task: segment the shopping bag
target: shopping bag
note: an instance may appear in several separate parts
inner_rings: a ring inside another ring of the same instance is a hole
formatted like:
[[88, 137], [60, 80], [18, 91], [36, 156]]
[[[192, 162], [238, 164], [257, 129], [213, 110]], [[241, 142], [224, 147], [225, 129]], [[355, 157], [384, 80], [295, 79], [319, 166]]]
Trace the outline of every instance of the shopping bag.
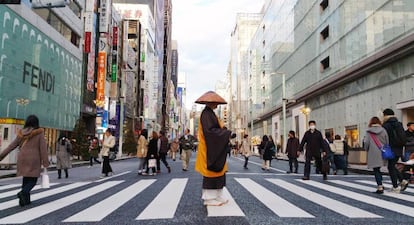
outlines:
[[47, 172], [47, 170], [45, 167], [42, 174], [42, 180], [41, 187], [47, 189], [45, 188], [50, 188], [50, 183], [49, 176]]
[[149, 159], [148, 162], [148, 167], [151, 168], [155, 168], [156, 166], [156, 159]]

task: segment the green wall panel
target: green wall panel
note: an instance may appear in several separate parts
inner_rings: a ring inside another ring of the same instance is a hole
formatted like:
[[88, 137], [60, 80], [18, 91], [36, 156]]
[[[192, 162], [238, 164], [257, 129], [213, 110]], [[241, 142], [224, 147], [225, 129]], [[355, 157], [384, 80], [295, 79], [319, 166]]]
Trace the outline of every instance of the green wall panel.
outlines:
[[[41, 126], [71, 131], [80, 113], [82, 61], [77, 58], [38, 29], [6, 6], [2, 5], [0, 7], [0, 117], [15, 117], [23, 119], [30, 114], [36, 114], [40, 120]], [[29, 103], [25, 106], [17, 103], [16, 99], [28, 99]], [[40, 19], [33, 12], [33, 18]]]

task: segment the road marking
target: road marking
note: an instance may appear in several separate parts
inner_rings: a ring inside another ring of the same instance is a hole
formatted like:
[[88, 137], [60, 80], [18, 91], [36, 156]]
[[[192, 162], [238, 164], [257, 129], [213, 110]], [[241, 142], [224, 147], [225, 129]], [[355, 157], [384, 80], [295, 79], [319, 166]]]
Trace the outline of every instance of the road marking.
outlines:
[[241, 217], [245, 216], [245, 215], [241, 209], [237, 204], [226, 187], [224, 187], [223, 190], [223, 198], [228, 199], [228, 203], [225, 204], [221, 206], [207, 206], [207, 213], [209, 217], [215, 217], [234, 216], [241, 216]]
[[[330, 182], [345, 186], [361, 190], [369, 192], [373, 192], [375, 189], [372, 188], [372, 187], [361, 185], [343, 181], [337, 180], [332, 180]], [[383, 196], [387, 196], [395, 198], [412, 202], [414, 202], [414, 196], [410, 195], [399, 194], [390, 192], [391, 191], [384, 190]]]
[[[377, 186], [377, 183], [374, 181], [361, 180], [357, 180], [357, 182], [366, 184], [370, 185], [374, 185]], [[400, 193], [403, 193], [405, 192], [410, 193], [414, 193], [414, 190], [410, 187], [406, 187], [408, 188]], [[384, 183], [386, 184], [391, 186], [389, 188], [393, 187], [391, 182], [383, 182], [384, 185]], [[384, 194], [387, 191], [385, 185], [384, 187]]]
[[[268, 168], [271, 170], [272, 170], [283, 173], [287, 173], [285, 172], [287, 171], [278, 169], [271, 167]], [[249, 161], [249, 164], [256, 164], [254, 165], [263, 166], [261, 165], [263, 164], [259, 163], [253, 161]], [[244, 157], [243, 159], [239, 158], [236, 158], [236, 159], [244, 162]], [[233, 158], [234, 160], [234, 157]]]
[[102, 184], [68, 196], [36, 207], [32, 208], [26, 210], [0, 219], [0, 224], [22, 224], [38, 218], [63, 208], [70, 205], [87, 198], [98, 193], [108, 189], [121, 183], [125, 181], [109, 181]]
[[282, 198], [270, 191], [248, 178], [234, 178], [238, 182], [248, 191], [260, 201], [276, 214], [281, 217], [309, 218], [314, 218], [314, 216], [310, 214], [298, 207]]
[[414, 212], [414, 208], [392, 202], [369, 196], [362, 194], [357, 193], [341, 188], [335, 187], [325, 184], [324, 184], [309, 180], [308, 181], [298, 180], [300, 179], [297, 180], [305, 184], [319, 188], [326, 191], [332, 192], [338, 195], [341, 195], [346, 197], [352, 199], [368, 204], [383, 208], [392, 211], [412, 217], [414, 217], [413, 210]]
[[95, 182], [99, 182], [106, 181], [106, 180], [114, 178], [120, 176], [130, 173], [132, 171], [127, 171], [125, 172], [111, 176], [106, 177], [104, 178], [100, 178], [99, 180], [93, 181]]
[[270, 182], [282, 188], [302, 197], [317, 204], [327, 208], [335, 212], [343, 215], [350, 218], [381, 218], [383, 217], [349, 205], [336, 200], [308, 190], [285, 181], [278, 179], [265, 179]]
[[[31, 195], [31, 200], [32, 202], [36, 200], [50, 196], [57, 194], [76, 188], [92, 183], [90, 182], [79, 182], [75, 183], [63, 186], [58, 188], [52, 189], [42, 192]], [[2, 210], [16, 206], [18, 206], [18, 201], [15, 199], [9, 201], [1, 203], [0, 206], [0, 210]]]
[[149, 179], [147, 180], [141, 180], [121, 191], [90, 207], [64, 220], [63, 222], [96, 222], [100, 221], [118, 208], [137, 195], [142, 191], [155, 182], [155, 179]]
[[136, 219], [137, 220], [160, 219], [169, 219], [173, 218], [186, 185], [189, 178], [179, 178], [171, 180], [168, 184], [157, 196], [144, 210]]
[[0, 190], [10, 189], [11, 188], [19, 187], [22, 185], [20, 184], [10, 184], [8, 185], [0, 186]]
[[[12, 196], [16, 196], [17, 194], [20, 190], [15, 190], [17, 189], [1, 193], [0, 195], [0, 199]], [[42, 185], [37, 185], [31, 190], [33, 191], [41, 189], [44, 189], [40, 186]], [[50, 187], [51, 186], [57, 185], [57, 183], [50, 183]]]

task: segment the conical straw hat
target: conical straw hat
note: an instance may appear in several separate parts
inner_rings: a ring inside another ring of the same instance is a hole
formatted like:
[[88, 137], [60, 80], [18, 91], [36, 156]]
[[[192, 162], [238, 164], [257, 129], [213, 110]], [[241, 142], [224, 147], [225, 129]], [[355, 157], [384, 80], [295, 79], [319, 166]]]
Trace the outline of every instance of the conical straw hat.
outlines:
[[228, 103], [223, 99], [223, 98], [213, 91], [208, 91], [196, 100], [195, 103], [204, 104], [209, 103], [226, 104]]

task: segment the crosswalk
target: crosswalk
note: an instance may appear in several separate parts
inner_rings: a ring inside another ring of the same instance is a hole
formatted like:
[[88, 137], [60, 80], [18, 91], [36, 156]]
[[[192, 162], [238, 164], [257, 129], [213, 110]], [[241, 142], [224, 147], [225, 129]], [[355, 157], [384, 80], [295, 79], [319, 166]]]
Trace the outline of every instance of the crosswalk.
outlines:
[[[318, 210], [309, 210], [318, 207], [348, 219], [379, 219], [384, 218], [384, 210], [393, 215], [404, 216], [408, 218], [414, 217], [414, 190], [411, 186], [402, 194], [397, 194], [386, 192], [382, 195], [376, 195], [371, 192], [375, 190], [375, 182], [355, 179], [332, 179], [327, 181], [315, 180], [304, 181], [294, 178], [290, 179], [272, 178], [265, 177], [259, 178], [231, 177], [228, 181], [223, 193], [230, 202], [222, 206], [208, 206], [205, 212], [198, 212], [200, 216], [211, 217], [247, 217], [250, 212], [244, 208], [252, 204], [261, 205], [270, 216], [282, 218], [294, 218], [311, 219], [319, 217]], [[99, 222], [109, 217], [129, 202], [140, 200], [147, 190], [153, 190], [157, 183], [157, 177], [132, 181], [124, 180], [119, 175], [118, 179], [103, 179], [98, 182], [91, 181], [62, 184], [53, 184], [50, 189], [41, 189], [37, 186], [31, 197], [33, 203], [28, 207], [20, 208], [15, 197], [20, 185], [14, 184], [0, 186], [0, 224], [23, 224], [43, 219], [54, 212], [68, 207], [74, 212], [62, 219], [61, 223], [74, 223]], [[201, 205], [200, 197], [194, 198], [185, 197], [186, 190], [193, 189], [199, 190], [200, 186], [192, 186], [188, 178], [171, 178], [144, 206], [138, 210], [133, 210], [129, 214], [131, 220], [139, 221], [152, 220], [174, 220], [180, 212], [180, 204]], [[78, 204], [93, 197], [99, 200], [84, 204]], [[116, 192], [112, 193], [113, 188], [117, 188]]]

